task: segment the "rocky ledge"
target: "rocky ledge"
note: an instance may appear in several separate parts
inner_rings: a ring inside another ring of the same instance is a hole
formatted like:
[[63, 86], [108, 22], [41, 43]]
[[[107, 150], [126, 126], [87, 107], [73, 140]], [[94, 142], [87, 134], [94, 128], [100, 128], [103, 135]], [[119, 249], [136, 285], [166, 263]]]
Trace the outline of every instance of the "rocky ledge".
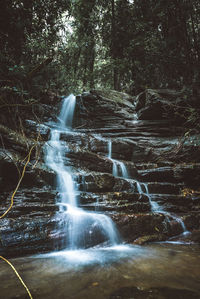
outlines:
[[[147, 90], [136, 97], [132, 97], [126, 94], [113, 91], [92, 90], [77, 97], [75, 116], [73, 126], [73, 132], [65, 131], [61, 134], [62, 145], [66, 150], [65, 164], [71, 168], [78, 191], [77, 195], [80, 207], [88, 211], [102, 212], [111, 217], [116, 224], [124, 241], [139, 244], [154, 241], [168, 240], [173, 237], [184, 238], [189, 242], [200, 242], [200, 189], [199, 185], [200, 175], [200, 151], [199, 134], [198, 130], [184, 129], [181, 107], [185, 107], [187, 100], [184, 94], [165, 90]], [[2, 121], [0, 125], [1, 141], [0, 166], [1, 206], [0, 211], [2, 215], [9, 206], [14, 191], [25, 166], [30, 148], [34, 147], [22, 181], [14, 197], [14, 203], [12, 209], [1, 219], [0, 236], [0, 253], [5, 256], [13, 256], [62, 249], [66, 244], [65, 228], [68, 220], [66, 214], [62, 212], [57, 204], [57, 191], [55, 187], [55, 173], [47, 168], [44, 163], [45, 142], [49, 139], [49, 128], [52, 124], [51, 120], [56, 119], [56, 114], [60, 106], [60, 99], [55, 107], [52, 103], [42, 103], [40, 108], [36, 107], [34, 112], [37, 118], [23, 110], [17, 112], [23, 117], [21, 121], [21, 129], [15, 128], [12, 121], [6, 123], [5, 116], [12, 117], [9, 109], [4, 108]], [[118, 172], [117, 177], [113, 175], [113, 166], [114, 162]], [[120, 165], [124, 165], [127, 171], [125, 177]], [[184, 236], [179, 235], [185, 230], [192, 232]], [[93, 245], [87, 243], [85, 247]]]

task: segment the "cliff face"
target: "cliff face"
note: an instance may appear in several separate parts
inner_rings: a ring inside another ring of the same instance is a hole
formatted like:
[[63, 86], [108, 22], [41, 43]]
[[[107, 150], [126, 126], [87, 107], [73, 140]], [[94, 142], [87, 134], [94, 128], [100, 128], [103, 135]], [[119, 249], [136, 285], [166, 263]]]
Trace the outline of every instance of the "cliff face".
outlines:
[[[89, 93], [84, 93], [77, 97], [77, 101], [73, 126], [74, 132], [65, 131], [61, 136], [62, 143], [68, 147], [65, 164], [70, 165], [79, 190], [79, 204], [83, 209], [105, 213], [112, 218], [125, 241], [141, 244], [148, 241], [166, 240], [173, 236], [177, 236], [185, 230], [189, 230], [193, 233], [184, 237], [199, 242], [200, 238], [200, 185], [200, 148], [198, 131], [190, 129], [186, 135], [182, 124], [184, 120], [182, 108], [187, 104], [183, 94], [170, 91], [156, 91], [148, 90], [133, 98], [125, 94], [112, 91], [102, 91], [94, 90]], [[0, 167], [1, 207], [1, 215], [9, 207], [12, 195], [25, 167], [25, 175], [14, 197], [14, 203], [12, 209], [1, 219], [0, 236], [1, 244], [0, 253], [9, 256], [22, 255], [28, 253], [49, 251], [59, 249], [65, 246], [66, 233], [65, 226], [68, 220], [66, 214], [61, 212], [56, 204], [57, 196], [57, 191], [55, 187], [55, 173], [46, 167], [44, 161], [44, 144], [49, 138], [49, 131], [50, 121], [55, 120], [60, 107], [60, 100], [56, 99], [57, 104], [47, 101], [31, 107], [28, 111], [24, 108], [18, 111], [17, 116], [9, 112], [7, 107], [2, 112], [2, 121], [0, 126], [1, 142]], [[30, 162], [26, 165], [29, 151], [33, 146]], [[21, 120], [16, 127], [14, 119], [19, 116]]]

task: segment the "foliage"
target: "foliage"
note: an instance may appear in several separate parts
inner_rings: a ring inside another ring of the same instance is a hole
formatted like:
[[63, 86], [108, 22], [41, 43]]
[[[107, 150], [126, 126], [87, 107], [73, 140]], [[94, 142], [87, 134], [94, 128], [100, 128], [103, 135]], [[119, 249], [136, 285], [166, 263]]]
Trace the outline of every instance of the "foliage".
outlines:
[[[146, 87], [157, 88], [173, 88], [178, 89], [183, 87], [192, 88], [197, 85], [200, 79], [200, 30], [199, 26], [200, 10], [200, 3], [196, 0], [171, 0], [167, 1], [161, 0], [137, 0], [133, 1], [127, 0], [43, 0], [39, 1], [27, 0], [4, 0], [0, 13], [0, 86], [16, 88], [16, 93], [21, 93], [23, 99], [30, 97], [39, 97], [41, 89], [59, 90], [60, 93], [79, 92], [83, 89], [98, 88], [104, 87], [136, 94]], [[26, 75], [38, 65], [42, 64], [46, 59], [52, 57], [52, 61], [38, 72], [35, 76], [28, 80]]]

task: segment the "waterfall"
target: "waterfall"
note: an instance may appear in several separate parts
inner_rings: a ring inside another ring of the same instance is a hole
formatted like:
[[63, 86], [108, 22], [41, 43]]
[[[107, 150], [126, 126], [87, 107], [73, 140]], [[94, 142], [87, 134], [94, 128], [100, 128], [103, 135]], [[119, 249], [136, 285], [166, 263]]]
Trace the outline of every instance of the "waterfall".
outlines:
[[66, 130], [70, 130], [72, 126], [72, 123], [75, 106], [75, 96], [71, 95], [64, 100], [61, 112], [58, 118], [60, 122], [56, 125], [58, 129], [51, 129], [50, 140], [48, 143], [46, 155], [46, 162], [47, 166], [56, 172], [57, 176], [57, 189], [59, 190], [61, 201], [61, 203], [67, 203], [72, 206], [76, 206], [75, 185], [71, 174], [70, 169], [65, 167], [64, 158], [65, 153], [67, 149], [60, 141], [60, 135], [67, 124]]
[[149, 194], [148, 185], [145, 183], [143, 183], [143, 185], [145, 189], [145, 193], [149, 199], [150, 204], [151, 208], [151, 211], [154, 212], [160, 213], [164, 213], [164, 211], [162, 207], [160, 207], [160, 205], [156, 202], [151, 199], [151, 195]]
[[70, 129], [72, 128], [72, 125], [74, 113], [76, 102], [76, 97], [72, 94], [64, 100], [63, 103], [59, 118], [60, 122], [60, 125], [65, 128], [66, 127]]
[[112, 142], [110, 139], [108, 142], [108, 158], [112, 160]]
[[[71, 250], [90, 247], [106, 241], [109, 245], [113, 246], [119, 243], [120, 241], [118, 234], [111, 219], [105, 215], [84, 211], [78, 207], [77, 200], [77, 195], [78, 189], [73, 176], [71, 168], [65, 164], [68, 150], [66, 143], [60, 140], [60, 134], [68, 132], [73, 133], [72, 126], [74, 113], [76, 102], [76, 98], [73, 94], [64, 99], [61, 111], [56, 124], [55, 122], [55, 128], [51, 129], [50, 139], [46, 145], [46, 155], [45, 159], [47, 166], [55, 172], [57, 176], [57, 189], [59, 193], [59, 200], [60, 212], [66, 213], [66, 247]], [[63, 207], [65, 208], [63, 212]]]
[[[145, 194], [149, 198], [149, 202], [151, 207], [151, 211], [156, 213], [160, 213], [168, 217], [170, 217], [176, 221], [179, 222], [182, 228], [183, 232], [183, 234], [187, 234], [188, 232], [186, 228], [184, 223], [181, 218], [171, 214], [163, 209], [157, 202], [153, 201], [150, 194], [149, 195], [148, 184], [146, 183], [139, 183], [138, 181], [136, 182], [138, 191], [141, 194]], [[143, 190], [144, 187], [144, 192]]]
[[123, 162], [112, 158], [112, 142], [110, 139], [108, 142], [108, 158], [112, 161], [113, 165], [112, 174], [116, 177], [129, 178], [129, 175], [126, 167], [124, 163]]

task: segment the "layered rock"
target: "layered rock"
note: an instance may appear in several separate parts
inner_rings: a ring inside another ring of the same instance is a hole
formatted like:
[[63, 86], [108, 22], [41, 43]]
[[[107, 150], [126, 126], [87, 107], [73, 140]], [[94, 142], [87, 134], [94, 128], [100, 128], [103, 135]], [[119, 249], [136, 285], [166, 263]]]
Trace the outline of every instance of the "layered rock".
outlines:
[[[78, 198], [80, 207], [88, 211], [103, 212], [110, 216], [116, 224], [122, 236], [125, 241], [140, 244], [151, 241], [164, 240], [182, 233], [183, 227], [178, 219], [182, 219], [189, 231], [195, 230], [191, 241], [199, 242], [200, 219], [198, 215], [200, 208], [199, 178], [200, 174], [198, 134], [191, 134], [186, 137], [182, 126], [177, 125], [177, 118], [173, 118], [171, 107], [182, 100], [182, 94], [171, 93], [171, 100], [166, 99], [165, 93], [148, 90], [139, 95], [136, 99], [122, 93], [94, 90], [89, 93], [84, 93], [77, 97], [77, 102], [74, 123], [74, 132], [64, 131], [61, 135], [62, 145], [65, 150], [65, 165], [72, 167], [73, 177], [79, 191]], [[51, 111], [51, 105], [45, 102], [40, 110], [36, 109], [37, 116], [44, 123], [40, 123], [28, 114], [29, 119], [23, 119], [24, 134], [15, 132], [12, 126], [8, 127], [4, 124], [0, 126], [2, 144], [0, 160], [1, 214], [10, 206], [10, 200], [24, 168], [26, 160], [24, 159], [33, 145], [34, 149], [26, 168], [25, 175], [15, 196], [13, 208], [1, 221], [1, 254], [10, 255], [22, 255], [26, 253], [50, 251], [65, 246], [65, 228], [68, 221], [66, 214], [61, 212], [57, 204], [57, 192], [55, 188], [55, 173], [44, 165], [44, 143], [49, 137], [49, 128], [52, 124], [46, 121], [55, 119], [60, 103]], [[127, 168], [129, 177], [124, 179], [119, 171], [119, 177], [112, 176], [113, 164], [113, 159], [122, 162]], [[156, 202], [166, 213], [152, 211], [151, 201]], [[109, 155], [109, 143], [112, 143], [112, 159]], [[135, 117], [138, 111], [139, 120]], [[141, 190], [137, 189], [139, 183]]]

